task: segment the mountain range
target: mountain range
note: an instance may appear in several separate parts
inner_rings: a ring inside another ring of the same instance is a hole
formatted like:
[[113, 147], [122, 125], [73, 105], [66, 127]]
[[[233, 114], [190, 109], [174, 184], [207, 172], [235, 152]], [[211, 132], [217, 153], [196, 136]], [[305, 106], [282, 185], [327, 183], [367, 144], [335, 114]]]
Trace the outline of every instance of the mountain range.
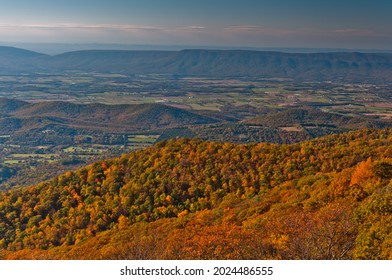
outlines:
[[0, 73], [4, 74], [11, 73], [31, 73], [38, 72], [49, 73], [67, 71], [79, 71], [133, 74], [160, 74], [184, 76], [213, 77], [234, 77], [281, 78], [305, 81], [338, 80], [357, 82], [392, 82], [392, 53], [386, 53], [305, 53], [293, 53], [239, 50], [201, 50], [163, 51], [137, 51], [103, 50], [79, 51], [69, 52], [53, 56], [11, 47], [0, 47]]

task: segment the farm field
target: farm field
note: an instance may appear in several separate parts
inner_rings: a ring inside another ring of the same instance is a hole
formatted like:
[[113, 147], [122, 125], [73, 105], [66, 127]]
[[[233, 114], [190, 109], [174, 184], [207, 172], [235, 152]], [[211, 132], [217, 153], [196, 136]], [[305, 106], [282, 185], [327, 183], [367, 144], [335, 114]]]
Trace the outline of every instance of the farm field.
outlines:
[[356, 115], [373, 114], [381, 116], [390, 114], [392, 107], [392, 85], [352, 84], [346, 84], [327, 82], [302, 83], [291, 81], [283, 81], [267, 79], [224, 79], [175, 77], [167, 75], [134, 75], [106, 74], [70, 72], [56, 75], [33, 74], [22, 76], [0, 76], [0, 97], [36, 102], [43, 101], [64, 101], [80, 103], [127, 104], [136, 104], [157, 103], [196, 110], [222, 111], [229, 106], [235, 108], [243, 106], [249, 106], [255, 109], [273, 108], [275, 109], [300, 106], [312, 106], [319, 107], [328, 112], [347, 113]]

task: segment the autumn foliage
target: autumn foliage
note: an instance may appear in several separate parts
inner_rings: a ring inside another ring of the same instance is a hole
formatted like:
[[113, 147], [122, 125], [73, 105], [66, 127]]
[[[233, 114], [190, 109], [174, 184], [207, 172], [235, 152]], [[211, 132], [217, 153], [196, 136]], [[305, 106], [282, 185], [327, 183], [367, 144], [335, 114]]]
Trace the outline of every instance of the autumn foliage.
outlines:
[[74, 172], [70, 172], [36, 186], [0, 193], [0, 258], [11, 259], [392, 259], [392, 129], [365, 130], [327, 137], [292, 145], [257, 144], [241, 145], [182, 139], [163, 141], [150, 148], [114, 159], [99, 162]]

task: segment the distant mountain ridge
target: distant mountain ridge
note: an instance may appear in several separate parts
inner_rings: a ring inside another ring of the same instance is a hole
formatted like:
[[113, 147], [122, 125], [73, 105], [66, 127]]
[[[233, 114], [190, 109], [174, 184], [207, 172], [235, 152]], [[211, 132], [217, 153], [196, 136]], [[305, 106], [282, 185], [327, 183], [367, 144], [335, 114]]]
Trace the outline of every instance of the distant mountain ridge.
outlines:
[[0, 47], [0, 57], [3, 59], [8, 57], [9, 58], [15, 58], [19, 57], [26, 58], [48, 57], [48, 55], [47, 55], [36, 52], [18, 48], [13, 47], [1, 46]]
[[289, 78], [303, 80], [347, 80], [351, 81], [372, 80], [391, 80], [392, 66], [392, 54], [337, 53], [322, 53], [308, 54], [231, 50], [184, 50], [179, 52], [173, 51], [84, 51], [67, 53], [53, 57], [52, 63], [64, 70], [70, 70], [74, 67], [86, 71], [117, 71], [129, 74], [165, 74], [191, 76], [237, 77], [284, 78]]
[[301, 80], [337, 80], [351, 82], [392, 82], [392, 53], [340, 53], [336, 52], [330, 53], [293, 53], [241, 50], [207, 50], [199, 49], [176, 51], [134, 51], [106, 50], [74, 51], [52, 56], [15, 48], [5, 47], [0, 47], [0, 73], [19, 73], [40, 71], [45, 72], [68, 71], [73, 70], [78, 71], [101, 72], [132, 74], [163, 74], [185, 76], [214, 77], [246, 77], [269, 78], [283, 78]]
[[6, 74], [23, 73], [27, 72], [30, 73], [42, 69], [39, 65], [47, 61], [50, 57], [50, 56], [43, 54], [27, 50], [12, 47], [8, 47], [0, 46], [0, 74]]

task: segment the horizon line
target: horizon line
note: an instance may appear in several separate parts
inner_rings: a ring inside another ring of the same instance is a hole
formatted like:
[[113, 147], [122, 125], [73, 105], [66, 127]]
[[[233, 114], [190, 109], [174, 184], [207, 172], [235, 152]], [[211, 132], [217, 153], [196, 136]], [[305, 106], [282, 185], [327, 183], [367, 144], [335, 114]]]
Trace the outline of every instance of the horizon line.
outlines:
[[[306, 53], [329, 52], [351, 52], [374, 53], [391, 53], [392, 49], [357, 48], [309, 47], [295, 47], [273, 46], [241, 46], [235, 45], [231, 46], [227, 45], [191, 45], [175, 44], [171, 45], [167, 44], [147, 44], [137, 43], [133, 44], [125, 43], [97, 43], [99, 42], [83, 43], [55, 42], [7, 42], [0, 41], [0, 46], [20, 48], [49, 55], [59, 54], [67, 52], [78, 51], [91, 50], [136, 51], [176, 51], [196, 49], [201, 50], [227, 50], [272, 51], [292, 53]], [[98, 48], [90, 48], [94, 46]]]

